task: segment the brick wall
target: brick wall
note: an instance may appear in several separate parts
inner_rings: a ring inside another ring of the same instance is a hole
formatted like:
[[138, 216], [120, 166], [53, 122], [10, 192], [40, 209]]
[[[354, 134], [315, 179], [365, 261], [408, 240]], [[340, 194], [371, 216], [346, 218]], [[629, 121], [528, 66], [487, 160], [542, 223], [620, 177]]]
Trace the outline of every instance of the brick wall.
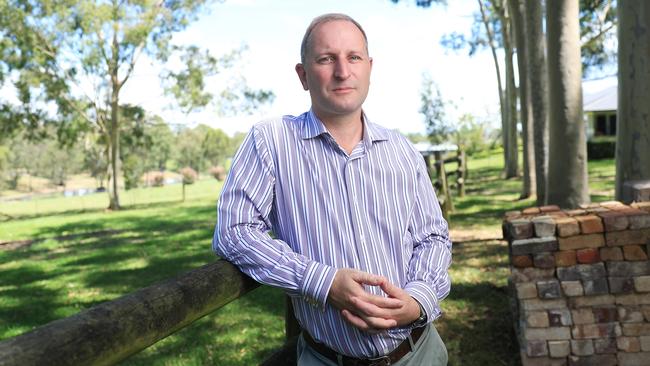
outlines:
[[522, 365], [650, 365], [650, 261], [647, 256], [650, 243], [650, 202], [636, 203], [629, 206], [616, 202], [586, 205], [577, 210], [561, 210], [556, 206], [535, 207], [507, 213], [503, 225], [504, 236], [509, 242], [511, 275], [509, 279], [516, 330], [521, 347]]

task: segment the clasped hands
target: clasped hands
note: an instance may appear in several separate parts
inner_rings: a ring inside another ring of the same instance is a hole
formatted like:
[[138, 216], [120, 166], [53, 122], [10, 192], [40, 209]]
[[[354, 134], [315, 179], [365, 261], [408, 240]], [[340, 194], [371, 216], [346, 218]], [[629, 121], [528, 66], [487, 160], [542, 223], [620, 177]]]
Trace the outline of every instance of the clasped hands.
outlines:
[[[340, 310], [344, 319], [357, 328], [370, 333], [379, 333], [391, 328], [410, 324], [418, 318], [420, 313], [420, 307], [416, 300], [409, 295], [406, 291], [388, 281], [385, 277], [351, 269], [338, 269], [328, 295], [328, 301], [331, 305]], [[389, 296], [387, 297], [371, 294], [364, 289], [363, 285], [378, 286]]]

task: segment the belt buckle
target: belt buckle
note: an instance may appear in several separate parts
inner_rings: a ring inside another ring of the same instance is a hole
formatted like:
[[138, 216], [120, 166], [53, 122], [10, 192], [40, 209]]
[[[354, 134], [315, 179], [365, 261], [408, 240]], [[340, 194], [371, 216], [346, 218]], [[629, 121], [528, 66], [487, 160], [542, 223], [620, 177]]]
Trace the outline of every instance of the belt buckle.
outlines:
[[391, 362], [390, 357], [386, 355], [386, 356], [377, 357], [377, 358], [368, 359], [369, 363], [368, 362], [368, 366], [390, 366]]

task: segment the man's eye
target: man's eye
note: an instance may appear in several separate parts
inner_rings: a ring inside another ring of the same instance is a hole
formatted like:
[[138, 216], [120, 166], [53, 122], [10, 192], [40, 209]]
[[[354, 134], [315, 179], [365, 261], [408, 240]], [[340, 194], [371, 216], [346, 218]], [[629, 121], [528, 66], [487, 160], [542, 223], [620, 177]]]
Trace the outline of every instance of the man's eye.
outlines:
[[325, 64], [332, 63], [334, 60], [335, 59], [331, 56], [325, 56], [318, 59], [317, 62], [321, 64]]
[[352, 55], [351, 57], [350, 55], [350, 60], [353, 61], [362, 61], [362, 57], [358, 55]]

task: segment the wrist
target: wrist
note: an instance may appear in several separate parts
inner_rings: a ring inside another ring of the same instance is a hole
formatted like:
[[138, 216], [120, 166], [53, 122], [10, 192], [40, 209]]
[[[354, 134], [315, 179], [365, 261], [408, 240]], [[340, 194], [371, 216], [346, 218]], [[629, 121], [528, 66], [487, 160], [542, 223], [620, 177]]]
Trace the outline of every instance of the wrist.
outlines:
[[414, 303], [416, 304], [416, 309], [417, 309], [415, 313], [416, 314], [411, 323], [410, 321], [410, 325], [414, 327], [419, 327], [424, 326], [427, 322], [427, 315], [422, 305], [414, 298], [412, 298]]

